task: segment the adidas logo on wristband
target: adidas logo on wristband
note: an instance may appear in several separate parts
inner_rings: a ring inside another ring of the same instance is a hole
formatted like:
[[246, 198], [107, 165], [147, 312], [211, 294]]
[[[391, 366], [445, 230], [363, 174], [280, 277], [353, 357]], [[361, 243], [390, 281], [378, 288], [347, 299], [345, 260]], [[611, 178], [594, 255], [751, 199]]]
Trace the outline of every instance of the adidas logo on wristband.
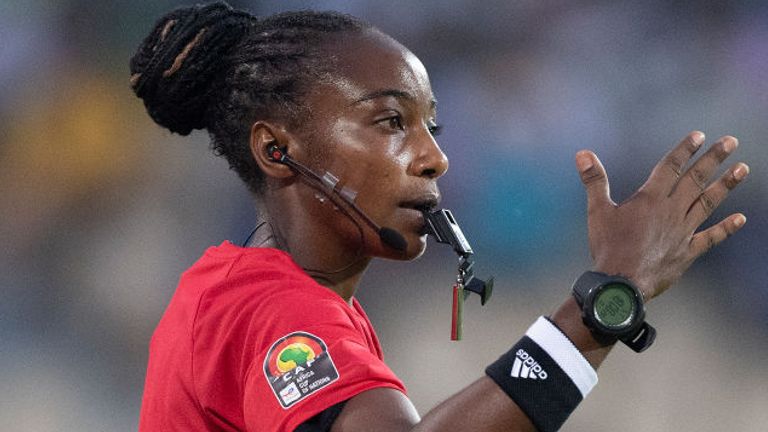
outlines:
[[486, 368], [486, 373], [526, 414], [540, 432], [557, 432], [569, 416], [597, 382], [597, 376], [593, 368], [565, 335], [545, 317], [540, 317], [514, 346], [497, 360]]
[[521, 348], [516, 353], [516, 357], [514, 361], [510, 376], [515, 378], [540, 379], [544, 380], [547, 379], [548, 375], [534, 358], [528, 354], [525, 350]]

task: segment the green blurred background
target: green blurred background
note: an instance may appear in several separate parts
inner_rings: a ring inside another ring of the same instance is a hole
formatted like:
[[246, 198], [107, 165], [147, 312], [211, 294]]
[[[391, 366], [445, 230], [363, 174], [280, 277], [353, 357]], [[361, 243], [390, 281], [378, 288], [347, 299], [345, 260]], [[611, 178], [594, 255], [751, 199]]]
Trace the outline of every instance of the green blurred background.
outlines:
[[[675, 288], [649, 306], [649, 320], [660, 331], [656, 346], [639, 356], [619, 346], [600, 370], [600, 383], [563, 430], [620, 431], [764, 431], [768, 422], [768, 317], [767, 122], [768, 118], [768, 1], [453, 1], [415, 2], [399, 1], [231, 1], [257, 15], [304, 8], [341, 10], [364, 18], [400, 40], [420, 57], [430, 72], [445, 131], [439, 140], [452, 165], [442, 182], [445, 206], [453, 210], [476, 251], [479, 275], [496, 275], [495, 299], [482, 309], [473, 297], [466, 308], [465, 341], [449, 342], [450, 301], [456, 261], [448, 247], [433, 247], [415, 263], [376, 262], [368, 272], [359, 296], [380, 334], [389, 365], [402, 377], [421, 413], [481, 375], [484, 367], [509, 347], [538, 315], [548, 313], [567, 295], [570, 284], [590, 263], [586, 244], [585, 199], [572, 159], [580, 148], [594, 149], [607, 167], [615, 201], [626, 199], [642, 182], [659, 157], [691, 129], [704, 130], [710, 141], [726, 133], [738, 136], [742, 145], [733, 159], [749, 162], [753, 172], [707, 224], [738, 210], [748, 215], [745, 229], [697, 262]], [[254, 220], [250, 197], [223, 160], [211, 156], [204, 132], [181, 139], [154, 125], [128, 87], [128, 59], [159, 16], [182, 3], [171, 1], [0, 1], [0, 240], [0, 422], [4, 431], [136, 430], [149, 338], [174, 290], [179, 275], [210, 245], [245, 239]]]

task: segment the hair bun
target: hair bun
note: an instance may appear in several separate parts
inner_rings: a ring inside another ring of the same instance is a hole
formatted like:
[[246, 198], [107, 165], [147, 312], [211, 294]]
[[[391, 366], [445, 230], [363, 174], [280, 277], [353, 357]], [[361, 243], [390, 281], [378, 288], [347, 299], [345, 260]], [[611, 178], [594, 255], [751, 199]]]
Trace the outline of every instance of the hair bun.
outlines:
[[175, 133], [187, 135], [194, 129], [206, 128], [206, 112], [212, 85], [217, 75], [224, 67], [226, 55], [247, 31], [254, 19], [249, 13], [235, 10], [222, 1], [208, 5], [180, 8], [168, 13], [157, 22], [153, 30], [142, 43], [130, 61], [131, 85], [136, 95], [143, 100], [148, 112], [155, 122]]

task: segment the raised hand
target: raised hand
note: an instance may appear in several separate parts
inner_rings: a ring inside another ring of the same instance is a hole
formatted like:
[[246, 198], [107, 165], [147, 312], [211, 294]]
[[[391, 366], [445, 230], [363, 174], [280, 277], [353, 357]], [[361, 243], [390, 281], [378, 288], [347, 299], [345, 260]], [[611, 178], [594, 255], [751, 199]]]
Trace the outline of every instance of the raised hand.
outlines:
[[696, 131], [691, 133], [661, 159], [643, 186], [621, 205], [611, 201], [608, 180], [604, 167], [594, 153], [584, 150], [576, 154], [576, 163], [588, 196], [588, 220], [590, 249], [595, 271], [626, 276], [638, 285], [647, 301], [662, 293], [679, 278], [695, 259], [740, 229], [747, 220], [742, 213], [732, 214], [706, 230], [695, 232], [725, 198], [749, 173], [749, 167], [743, 163], [736, 163], [719, 178], [708, 184], [710, 178], [720, 165], [738, 146], [737, 138], [729, 136], [722, 137], [684, 171], [685, 165], [704, 143], [704, 133]]

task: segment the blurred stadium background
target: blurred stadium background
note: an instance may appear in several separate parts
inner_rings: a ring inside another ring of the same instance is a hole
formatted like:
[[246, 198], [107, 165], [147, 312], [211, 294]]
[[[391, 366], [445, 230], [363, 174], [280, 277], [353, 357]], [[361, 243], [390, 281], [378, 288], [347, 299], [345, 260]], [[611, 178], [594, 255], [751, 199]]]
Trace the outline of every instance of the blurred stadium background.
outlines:
[[[740, 137], [738, 157], [752, 165], [752, 175], [715, 214], [713, 221], [739, 209], [746, 213], [749, 222], [739, 234], [697, 262], [675, 288], [649, 307], [649, 319], [660, 331], [656, 347], [639, 356], [619, 346], [600, 370], [601, 383], [568, 422], [563, 430], [620, 431], [764, 431], [768, 422], [768, 219], [768, 149], [768, 2], [753, 1], [403, 1], [231, 1], [260, 15], [296, 8], [338, 9], [367, 19], [411, 48], [429, 68], [445, 131], [439, 140], [452, 162], [443, 184], [445, 206], [453, 210], [477, 253], [479, 274], [496, 274], [495, 299], [483, 309], [473, 297], [466, 311], [465, 341], [449, 342], [450, 292], [456, 260], [446, 247], [433, 247], [416, 263], [376, 262], [367, 275], [359, 296], [378, 330], [391, 366], [409, 386], [411, 396], [422, 413], [482, 374], [483, 367], [505, 350], [539, 314], [549, 313], [567, 294], [571, 282], [588, 264], [584, 196], [572, 159], [581, 147], [595, 150], [608, 168], [615, 200], [621, 201], [639, 186], [658, 158], [691, 129], [702, 129], [711, 140], [728, 133]], [[226, 239], [241, 241], [251, 228], [253, 210], [248, 195], [224, 161], [211, 155], [203, 132], [184, 139], [169, 134], [152, 123], [128, 87], [128, 58], [160, 14], [182, 3], [172, 1], [1, 0], [0, 5], [0, 193], [0, 422], [4, 431], [136, 430], [149, 338], [175, 288], [178, 275], [208, 247]]]

